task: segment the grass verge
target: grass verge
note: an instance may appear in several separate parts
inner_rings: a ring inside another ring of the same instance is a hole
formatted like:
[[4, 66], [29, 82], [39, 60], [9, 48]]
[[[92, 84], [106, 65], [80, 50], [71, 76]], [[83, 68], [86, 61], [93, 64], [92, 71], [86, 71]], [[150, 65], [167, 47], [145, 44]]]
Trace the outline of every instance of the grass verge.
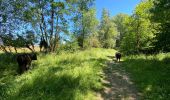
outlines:
[[54, 54], [42, 55], [44, 54], [39, 54], [38, 59], [38, 61], [33, 62], [33, 64], [34, 68], [31, 70], [21, 75], [17, 75], [17, 70], [18, 66], [15, 60], [15, 57], [8, 55], [10, 56], [8, 56], [4, 54], [0, 54], [0, 61], [1, 59], [0, 66], [1, 70], [0, 71], [0, 99], [11, 100], [66, 100], [91, 100], [95, 98], [95, 91], [101, 89], [102, 85], [100, 81], [101, 77], [100, 78], [100, 73], [102, 73], [102, 69], [104, 66], [108, 58], [106, 57], [109, 55], [113, 55], [115, 51], [114, 50], [98, 49], [91, 49], [89, 50], [81, 51], [73, 53], [62, 53], [58, 55]]
[[147, 56], [141, 55], [135, 56], [131, 56], [125, 57], [122, 67], [123, 65], [127, 71], [131, 74], [131, 77], [143, 95], [143, 99], [148, 100], [169, 100], [170, 96], [170, 59], [170, 54], [157, 54], [159, 55]]

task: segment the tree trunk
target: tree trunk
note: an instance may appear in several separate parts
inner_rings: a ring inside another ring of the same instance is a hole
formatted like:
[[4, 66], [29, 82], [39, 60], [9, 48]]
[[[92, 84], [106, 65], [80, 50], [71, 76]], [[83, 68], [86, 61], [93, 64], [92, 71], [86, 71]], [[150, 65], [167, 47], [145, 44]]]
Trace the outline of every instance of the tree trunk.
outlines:
[[[48, 41], [48, 37], [47, 33], [46, 26], [44, 19], [44, 13], [43, 15], [44, 11], [44, 7], [39, 8], [41, 9], [41, 14], [40, 12], [41, 18], [40, 29], [43, 37], [44, 37], [43, 33], [45, 34], [45, 38], [44, 38], [47, 43]], [[41, 4], [41, 0], [39, 0], [39, 7]], [[44, 31], [45, 32], [43, 32], [43, 31]]]
[[11, 47], [9, 45], [8, 48], [10, 52], [11, 54], [12, 52]]
[[1, 46], [1, 50], [5, 52], [5, 53], [9, 53], [8, 52], [5, 47], [6, 46]]
[[83, 26], [82, 33], [82, 41], [81, 45], [82, 43], [82, 48], [84, 48], [84, 46], [85, 34], [84, 23], [83, 19], [84, 21], [83, 17], [84, 17], [82, 12], [82, 28]]
[[56, 29], [56, 31], [55, 36], [53, 49], [55, 52], [58, 47], [60, 38], [59, 37], [59, 29], [58, 25], [59, 21], [59, 17], [58, 19], [59, 16], [57, 16]]
[[45, 39], [44, 36], [42, 25], [40, 24], [41, 36], [42, 39], [44, 40]]
[[17, 50], [15, 46], [14, 49], [17, 54]]
[[45, 39], [47, 43], [48, 41], [48, 36], [46, 28], [46, 25], [44, 19], [43, 10], [41, 14], [42, 20], [42, 21], [43, 27], [42, 25], [45, 35]]
[[50, 51], [54, 52], [52, 51], [54, 51], [53, 48], [54, 44], [53, 41], [55, 41], [51, 38], [53, 38], [54, 26], [54, 7], [52, 3], [55, 1], [53, 0], [52, 0], [51, 5], [51, 27], [50, 40]]
[[139, 53], [140, 45], [140, 34], [139, 30], [140, 24], [139, 19], [136, 19], [139, 21], [137, 21], [136, 34], [136, 44], [137, 48], [136, 46], [137, 52], [138, 53]]

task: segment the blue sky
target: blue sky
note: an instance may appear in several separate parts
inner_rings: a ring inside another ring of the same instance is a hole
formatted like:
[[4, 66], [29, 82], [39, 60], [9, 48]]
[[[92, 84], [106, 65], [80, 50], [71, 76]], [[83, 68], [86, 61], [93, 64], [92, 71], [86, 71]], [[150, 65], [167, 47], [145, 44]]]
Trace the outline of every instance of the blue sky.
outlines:
[[140, 3], [141, 0], [96, 0], [97, 17], [99, 20], [101, 17], [102, 9], [105, 8], [110, 11], [111, 16], [113, 16], [120, 13], [125, 13], [130, 15], [130, 13], [131, 15], [134, 9], [135, 9], [136, 5]]

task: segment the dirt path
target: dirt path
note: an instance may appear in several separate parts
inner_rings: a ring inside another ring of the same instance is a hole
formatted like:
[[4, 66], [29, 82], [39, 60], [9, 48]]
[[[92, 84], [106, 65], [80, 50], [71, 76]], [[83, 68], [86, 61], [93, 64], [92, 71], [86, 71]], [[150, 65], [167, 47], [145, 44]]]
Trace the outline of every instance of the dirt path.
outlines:
[[135, 87], [132, 81], [131, 81], [127, 72], [125, 72], [121, 66], [121, 63], [115, 63], [114, 61], [110, 61], [107, 63], [107, 67], [104, 71], [104, 79], [102, 81], [103, 85], [104, 83], [104, 88], [101, 92], [97, 94], [97, 100], [140, 100], [140, 92], [139, 94]]

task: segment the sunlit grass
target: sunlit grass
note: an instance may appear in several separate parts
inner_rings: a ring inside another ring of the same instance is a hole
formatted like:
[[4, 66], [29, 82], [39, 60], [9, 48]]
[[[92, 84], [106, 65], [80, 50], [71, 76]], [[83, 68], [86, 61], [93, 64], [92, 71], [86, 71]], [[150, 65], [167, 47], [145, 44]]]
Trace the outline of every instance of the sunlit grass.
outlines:
[[[108, 60], [107, 56], [112, 55], [114, 55], [115, 50], [97, 49], [89, 49], [89, 50], [74, 52], [76, 53], [64, 53], [64, 52], [58, 55], [56, 54], [50, 54], [46, 55], [42, 54], [39, 54], [38, 59], [38, 61], [33, 62], [33, 69], [21, 75], [15, 75], [17, 71], [17, 67], [18, 67], [15, 61], [10, 60], [8, 60], [13, 58], [8, 56], [2, 54], [0, 57], [2, 61], [1, 63], [0, 61], [0, 68], [4, 68], [1, 70], [0, 79], [0, 99], [7, 99], [9, 100], [13, 99], [18, 100], [37, 100], [41, 99], [46, 100], [91, 100], [95, 99], [95, 91], [98, 90], [102, 89], [101, 78], [99, 74], [100, 73], [101, 73], [106, 61]], [[10, 61], [12, 62], [7, 62], [6, 60]], [[2, 57], [6, 57], [5, 59]]]
[[170, 60], [170, 54], [161, 53], [161, 54], [149, 56], [142, 55], [134, 56], [129, 56], [124, 59], [124, 62], [122, 66], [124, 66], [131, 74], [131, 76], [135, 83], [136, 84], [143, 95], [144, 98], [142, 99], [157, 100], [168, 100], [170, 97]]
[[[32, 51], [27, 48], [15, 48], [17, 49], [17, 53], [30, 52]], [[11, 52], [14, 53], [16, 52], [14, 48], [12, 47], [10, 47], [6, 46], [6, 49], [9, 53], [11, 49]], [[39, 46], [35, 46], [34, 48], [35, 52], [39, 52], [40, 50]], [[0, 53], [3, 53], [4, 51], [3, 52], [0, 48]], [[10, 49], [9, 50], [9, 48], [10, 48]]]

